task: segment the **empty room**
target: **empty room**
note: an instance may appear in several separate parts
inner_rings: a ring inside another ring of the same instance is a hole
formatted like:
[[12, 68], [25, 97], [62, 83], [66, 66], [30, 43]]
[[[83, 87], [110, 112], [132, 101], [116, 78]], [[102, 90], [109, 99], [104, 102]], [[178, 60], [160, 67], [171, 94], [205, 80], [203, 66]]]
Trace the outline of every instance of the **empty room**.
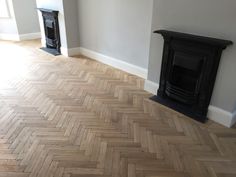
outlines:
[[0, 0], [0, 177], [236, 177], [236, 0], [87, 0]]

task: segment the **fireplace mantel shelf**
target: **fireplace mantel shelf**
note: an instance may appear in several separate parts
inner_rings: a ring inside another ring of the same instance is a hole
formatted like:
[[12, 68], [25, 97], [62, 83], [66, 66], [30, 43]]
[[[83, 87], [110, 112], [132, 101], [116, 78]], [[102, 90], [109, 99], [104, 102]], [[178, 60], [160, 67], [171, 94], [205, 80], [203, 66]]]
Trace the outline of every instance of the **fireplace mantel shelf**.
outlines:
[[233, 43], [232, 41], [219, 39], [214, 38], [206, 37], [190, 34], [183, 33], [171, 31], [165, 30], [157, 30], [153, 32], [156, 33], [157, 33], [162, 35], [163, 37], [168, 38], [176, 38], [184, 40], [189, 40], [201, 43], [204, 43], [209, 45], [216, 46], [220, 47], [225, 48], [230, 45], [234, 44]]

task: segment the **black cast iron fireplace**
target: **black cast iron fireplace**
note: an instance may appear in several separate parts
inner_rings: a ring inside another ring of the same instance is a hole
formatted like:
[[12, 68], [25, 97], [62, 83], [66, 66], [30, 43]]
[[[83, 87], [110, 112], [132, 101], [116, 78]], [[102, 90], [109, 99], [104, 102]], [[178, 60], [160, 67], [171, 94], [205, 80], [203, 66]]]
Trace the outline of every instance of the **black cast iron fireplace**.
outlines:
[[44, 26], [45, 35], [46, 43], [46, 48], [41, 48], [41, 49], [54, 55], [60, 55], [61, 53], [60, 49], [61, 45], [60, 40], [60, 35], [59, 28], [58, 15], [59, 11], [52, 10], [48, 9], [39, 8], [39, 9], [42, 13]]
[[164, 30], [159, 30], [154, 32], [162, 35], [164, 39], [164, 46], [159, 91], [158, 89], [157, 96], [152, 97], [151, 99], [182, 113], [201, 122], [205, 122], [207, 119], [208, 106], [209, 106], [219, 65], [222, 52], [229, 45], [234, 44], [230, 41], [205, 37]]

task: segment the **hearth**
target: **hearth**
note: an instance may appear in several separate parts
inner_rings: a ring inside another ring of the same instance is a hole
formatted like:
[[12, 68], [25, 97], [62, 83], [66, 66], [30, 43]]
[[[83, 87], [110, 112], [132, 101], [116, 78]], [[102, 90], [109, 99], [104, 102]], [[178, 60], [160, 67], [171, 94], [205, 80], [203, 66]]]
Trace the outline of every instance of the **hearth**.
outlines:
[[152, 97], [151, 99], [171, 108], [184, 114], [201, 122], [205, 122], [207, 119], [207, 114], [213, 90], [218, 68], [222, 52], [229, 45], [234, 44], [230, 41], [200, 36], [164, 30], [159, 30], [154, 32], [162, 35], [164, 39], [164, 46], [159, 91], [158, 89], [157, 96]]
[[61, 53], [60, 49], [61, 45], [60, 40], [60, 35], [59, 28], [58, 15], [59, 11], [52, 10], [48, 9], [39, 8], [39, 9], [42, 13], [44, 26], [45, 36], [46, 43], [46, 47], [40, 48], [54, 55], [60, 55]]

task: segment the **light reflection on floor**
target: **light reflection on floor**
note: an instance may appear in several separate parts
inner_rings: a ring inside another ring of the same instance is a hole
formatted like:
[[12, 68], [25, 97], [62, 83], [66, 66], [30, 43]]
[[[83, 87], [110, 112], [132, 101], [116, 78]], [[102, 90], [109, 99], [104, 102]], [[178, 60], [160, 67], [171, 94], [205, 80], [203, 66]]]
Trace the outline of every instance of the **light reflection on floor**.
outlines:
[[27, 56], [31, 54], [30, 53], [22, 47], [13, 43], [9, 42], [0, 41], [0, 90], [9, 87], [9, 83], [13, 80], [20, 79], [22, 79], [27, 76], [27, 74], [29, 70], [29, 63], [27, 63]]

